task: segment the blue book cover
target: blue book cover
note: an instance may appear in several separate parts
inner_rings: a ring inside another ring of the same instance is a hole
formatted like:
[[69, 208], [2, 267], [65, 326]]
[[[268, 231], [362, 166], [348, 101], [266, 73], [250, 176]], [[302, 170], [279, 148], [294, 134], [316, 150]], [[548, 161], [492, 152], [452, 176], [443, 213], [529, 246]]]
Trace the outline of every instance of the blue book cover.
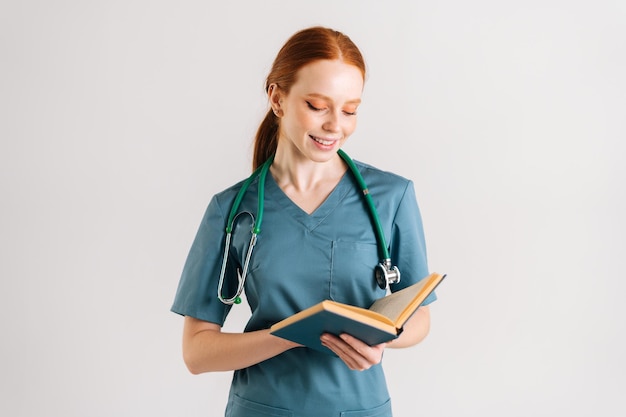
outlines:
[[[370, 346], [389, 341], [397, 337], [401, 330], [396, 329], [394, 325], [388, 320], [378, 323], [374, 321], [352, 318], [345, 314], [353, 309], [346, 310], [345, 307], [351, 307], [330, 301], [325, 301], [309, 309], [304, 310], [300, 316], [296, 315], [292, 316], [291, 321], [286, 323], [282, 322], [272, 327], [272, 334], [279, 337], [290, 340], [316, 350], [326, 353], [335, 354], [321, 344], [320, 337], [323, 333], [330, 333], [336, 335], [347, 333], [365, 342]], [[369, 310], [361, 309], [366, 312]]]
[[271, 334], [303, 345], [325, 353], [335, 354], [321, 344], [320, 337], [323, 333], [330, 333], [336, 335], [347, 333], [365, 342], [370, 346], [393, 340], [399, 336], [405, 323], [446, 276], [434, 273], [417, 283], [404, 289], [388, 295], [376, 301], [368, 309], [352, 306], [329, 300], [323, 301], [311, 307], [293, 315], [271, 326]]

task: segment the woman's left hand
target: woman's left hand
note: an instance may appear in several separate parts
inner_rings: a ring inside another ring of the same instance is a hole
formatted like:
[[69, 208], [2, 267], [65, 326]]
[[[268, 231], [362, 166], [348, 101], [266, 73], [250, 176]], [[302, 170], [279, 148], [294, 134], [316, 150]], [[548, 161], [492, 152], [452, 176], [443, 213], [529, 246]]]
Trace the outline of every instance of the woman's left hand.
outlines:
[[341, 334], [339, 337], [326, 333], [321, 336], [322, 344], [337, 354], [339, 358], [343, 360], [350, 369], [362, 371], [367, 369], [381, 362], [384, 350], [387, 344], [386, 342], [378, 345], [370, 346], [358, 339], [348, 334]]

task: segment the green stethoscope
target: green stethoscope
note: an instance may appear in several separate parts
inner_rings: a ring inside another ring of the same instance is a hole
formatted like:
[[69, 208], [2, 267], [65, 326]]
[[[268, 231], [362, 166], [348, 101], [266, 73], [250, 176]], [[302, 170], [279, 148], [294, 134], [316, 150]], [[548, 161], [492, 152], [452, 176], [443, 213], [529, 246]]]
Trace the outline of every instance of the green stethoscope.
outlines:
[[[258, 234], [260, 233], [264, 210], [264, 202], [265, 180], [274, 158], [272, 155], [263, 165], [258, 168], [245, 180], [232, 205], [226, 225], [225, 245], [218, 287], [218, 299], [228, 305], [241, 303], [241, 295], [243, 291], [253, 249], [256, 243]], [[244, 195], [252, 182], [259, 176], [257, 217], [251, 231], [251, 237], [242, 269], [238, 277], [238, 287], [234, 296], [226, 299], [222, 294], [224, 281], [231, 244], [234, 222], [238, 214], [238, 210]], [[337, 153], [347, 164], [364, 196], [375, 230], [380, 254], [383, 260], [374, 268], [375, 279], [380, 289], [387, 289], [389, 285], [400, 282], [400, 272], [397, 266], [393, 266], [390, 257], [382, 227], [373, 200], [366, 184], [358, 169], [352, 160], [341, 148]]]

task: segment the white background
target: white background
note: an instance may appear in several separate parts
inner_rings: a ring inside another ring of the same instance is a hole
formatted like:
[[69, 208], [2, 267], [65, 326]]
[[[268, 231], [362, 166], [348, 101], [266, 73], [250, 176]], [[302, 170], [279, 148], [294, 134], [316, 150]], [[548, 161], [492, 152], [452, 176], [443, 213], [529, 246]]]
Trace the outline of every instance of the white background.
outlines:
[[[0, 4], [0, 416], [222, 416], [231, 373], [190, 376], [183, 365], [180, 346], [182, 319], [169, 311], [186, 255], [210, 196], [247, 175], [250, 166], [252, 137], [266, 107], [262, 84], [278, 48], [295, 31], [318, 23], [344, 31], [362, 48], [370, 70], [356, 132], [345, 148], [355, 158], [414, 179], [426, 229], [431, 270], [449, 273], [432, 308], [432, 333], [424, 343], [412, 349], [386, 352], [385, 362], [397, 416], [623, 416], [626, 369], [625, 317], [626, 151], [626, 8], [624, 1], [472, 1], [451, 0], [400, 2], [364, 1], [135, 1], [22, 0]], [[248, 310], [239, 305], [227, 326], [240, 331]]]

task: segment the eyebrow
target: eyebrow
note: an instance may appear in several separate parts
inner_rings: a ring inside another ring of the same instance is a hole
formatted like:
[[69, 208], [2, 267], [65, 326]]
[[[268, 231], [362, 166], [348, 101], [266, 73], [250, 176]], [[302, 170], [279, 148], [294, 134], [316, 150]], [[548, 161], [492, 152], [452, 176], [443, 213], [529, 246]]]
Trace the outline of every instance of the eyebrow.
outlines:
[[[306, 95], [307, 97], [314, 98], [318, 98], [333, 102], [333, 100], [329, 97], [322, 94], [316, 93], [311, 93]], [[362, 100], [359, 98], [355, 99], [349, 100], [345, 103], [347, 104], [360, 104]]]

